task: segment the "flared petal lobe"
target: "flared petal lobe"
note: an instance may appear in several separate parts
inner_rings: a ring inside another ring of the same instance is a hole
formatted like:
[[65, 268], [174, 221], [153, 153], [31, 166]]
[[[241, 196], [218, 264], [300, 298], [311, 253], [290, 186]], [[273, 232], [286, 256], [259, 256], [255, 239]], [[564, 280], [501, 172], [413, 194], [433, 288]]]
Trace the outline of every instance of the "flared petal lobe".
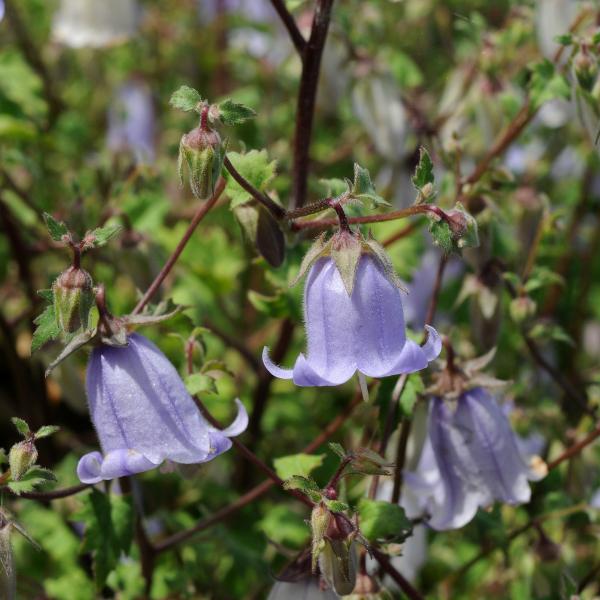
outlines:
[[94, 479], [109, 479], [149, 470], [166, 460], [184, 464], [204, 462], [229, 449], [231, 443], [228, 438], [241, 432], [247, 425], [247, 413], [238, 400], [238, 416], [232, 425], [222, 432], [209, 425], [203, 418], [174, 367], [156, 346], [141, 335], [131, 334], [127, 348], [103, 346], [94, 349], [88, 366], [87, 381], [87, 392], [91, 417], [97, 432], [105, 457], [96, 452], [83, 456], [78, 467], [78, 474], [83, 481], [92, 483]]
[[339, 385], [349, 380], [357, 370], [368, 376], [380, 377], [417, 371], [426, 367], [441, 352], [441, 341], [436, 331], [427, 325], [428, 339], [424, 347], [407, 340], [400, 291], [373, 255], [363, 254], [358, 263], [352, 295], [348, 295], [335, 262], [330, 258], [318, 259], [309, 273], [305, 287], [304, 308], [307, 339], [307, 354], [299, 354], [293, 369], [286, 369], [275, 365], [264, 348], [263, 361], [268, 371], [276, 377], [293, 380], [298, 386], [328, 386]]

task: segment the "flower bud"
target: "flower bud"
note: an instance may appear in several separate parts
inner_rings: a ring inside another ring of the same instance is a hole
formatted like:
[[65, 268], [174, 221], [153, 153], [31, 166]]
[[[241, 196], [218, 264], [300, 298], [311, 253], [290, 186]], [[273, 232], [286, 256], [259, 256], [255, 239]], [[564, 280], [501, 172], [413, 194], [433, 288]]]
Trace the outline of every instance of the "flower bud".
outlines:
[[320, 553], [323, 549], [324, 543], [324, 538], [329, 526], [331, 515], [329, 511], [323, 504], [319, 503], [314, 508], [311, 514], [312, 549], [312, 571], [316, 572], [317, 561]]
[[183, 184], [183, 162], [187, 164], [190, 186], [194, 195], [199, 199], [208, 199], [212, 194], [221, 170], [224, 154], [220, 137], [216, 131], [200, 126], [183, 136], [180, 143], [179, 158], [179, 175], [181, 184]]
[[24, 440], [12, 446], [9, 453], [9, 464], [12, 480], [16, 481], [20, 479], [29, 469], [33, 465], [37, 459], [38, 453], [33, 441], [34, 440]]
[[532, 299], [526, 296], [519, 296], [511, 301], [509, 311], [512, 319], [517, 323], [523, 323], [535, 315], [537, 305]]
[[72, 333], [81, 328], [87, 329], [89, 320], [89, 314], [94, 302], [93, 283], [92, 279], [88, 272], [80, 268], [73, 266], [63, 272], [53, 284], [54, 304], [57, 323], [64, 333]]
[[574, 69], [576, 77], [581, 87], [590, 92], [594, 86], [594, 85], [598, 72], [597, 62], [592, 58], [586, 50], [579, 51], [574, 60]]
[[450, 230], [458, 248], [471, 247], [477, 247], [479, 244], [479, 240], [477, 222], [474, 217], [463, 208], [462, 204], [457, 202], [454, 208], [448, 211], [449, 222]]

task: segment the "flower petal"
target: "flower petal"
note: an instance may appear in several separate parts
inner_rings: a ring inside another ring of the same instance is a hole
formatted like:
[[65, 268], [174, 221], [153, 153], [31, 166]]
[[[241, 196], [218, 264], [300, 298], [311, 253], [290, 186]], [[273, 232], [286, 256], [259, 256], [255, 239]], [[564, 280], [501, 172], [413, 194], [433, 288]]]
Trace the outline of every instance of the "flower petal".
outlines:
[[248, 414], [242, 402], [236, 397], [235, 402], [238, 408], [238, 412], [234, 421], [226, 428], [217, 432], [228, 438], [238, 436], [246, 430], [249, 420]]
[[293, 375], [293, 369], [284, 368], [280, 367], [273, 362], [270, 357], [268, 347], [264, 346], [262, 356], [263, 363], [268, 372], [275, 377], [282, 379], [292, 379]]
[[101, 474], [101, 467], [103, 458], [100, 452], [96, 451], [84, 455], [79, 461], [77, 467], [77, 475], [82, 483], [93, 484], [100, 482], [102, 479]]
[[126, 449], [120, 449], [108, 453], [104, 458], [101, 467], [101, 477], [106, 480], [135, 474], [156, 468], [161, 463], [155, 463], [136, 450]]
[[295, 384], [299, 386], [335, 386], [343, 384], [351, 378], [355, 371], [354, 363], [338, 364], [336, 369], [332, 369], [328, 372], [321, 372], [316, 370], [308, 361], [303, 354], [300, 354], [293, 369], [293, 379]]

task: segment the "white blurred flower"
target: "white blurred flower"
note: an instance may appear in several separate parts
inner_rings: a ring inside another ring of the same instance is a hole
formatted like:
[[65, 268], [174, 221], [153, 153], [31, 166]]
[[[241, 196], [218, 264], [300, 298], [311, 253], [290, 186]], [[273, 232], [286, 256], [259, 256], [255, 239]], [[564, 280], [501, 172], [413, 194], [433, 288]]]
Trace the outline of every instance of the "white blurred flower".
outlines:
[[53, 19], [52, 34], [55, 40], [61, 43], [74, 48], [89, 47], [99, 48], [118, 44], [126, 41], [136, 33], [139, 19], [139, 8], [136, 0], [61, 0], [60, 6]]
[[567, 33], [577, 13], [577, 4], [576, 0], [537, 0], [536, 7], [536, 28], [538, 43], [540, 50], [545, 57], [552, 60], [556, 52], [560, 46], [555, 40], [556, 36]]
[[268, 595], [267, 600], [337, 600], [338, 595], [330, 589], [321, 589], [317, 578], [313, 577], [308, 577], [302, 580], [294, 582], [280, 581], [276, 582]]

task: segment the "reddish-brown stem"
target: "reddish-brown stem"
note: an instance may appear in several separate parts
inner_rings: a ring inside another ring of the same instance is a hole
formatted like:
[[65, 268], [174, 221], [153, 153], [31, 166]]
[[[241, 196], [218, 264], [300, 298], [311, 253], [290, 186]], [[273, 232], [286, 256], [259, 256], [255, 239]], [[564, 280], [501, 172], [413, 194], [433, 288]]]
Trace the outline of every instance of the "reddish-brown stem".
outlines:
[[227, 156], [225, 156], [223, 164], [236, 182], [258, 202], [261, 204], [278, 220], [283, 219], [286, 215], [285, 209], [276, 203], [266, 194], [258, 190], [237, 171]]
[[313, 125], [315, 104], [321, 60], [330, 22], [333, 0], [316, 0], [316, 4], [310, 36], [308, 41], [304, 44], [302, 58], [303, 66], [298, 94], [296, 124], [294, 138], [293, 175], [293, 208], [298, 208], [304, 205], [306, 198], [308, 186], [309, 156]]
[[211, 198], [204, 202], [198, 209], [188, 227], [174, 251], [136, 306], [133, 311], [133, 314], [139, 314], [156, 293], [165, 279], [173, 268], [198, 225], [209, 211], [216, 203], [225, 187], [225, 181], [221, 178], [218, 182]]
[[293, 17], [288, 10], [283, 0], [271, 0], [271, 3], [281, 19], [289, 34], [293, 44], [301, 58], [303, 58], [306, 45], [306, 41], [302, 35]]
[[[401, 219], [414, 215], [430, 213], [445, 221], [450, 224], [452, 219], [440, 208], [434, 205], [426, 204], [421, 204], [383, 214], [354, 217], [348, 217], [348, 224], [362, 224], [383, 222]], [[338, 219], [321, 219], [310, 221], [297, 221], [292, 224], [292, 230], [300, 230], [310, 228], [325, 228], [334, 226], [338, 223]]]
[[343, 208], [339, 201], [331, 200], [330, 205], [335, 211], [338, 219], [339, 225], [340, 230], [346, 232], [351, 232], [347, 217]]
[[391, 577], [409, 599], [413, 600], [424, 600], [424, 598], [419, 591], [414, 588], [393, 566], [388, 556], [376, 548], [372, 548], [372, 553], [374, 557], [379, 563], [384, 571]]
[[548, 463], [548, 469], [551, 470], [555, 468], [565, 461], [580, 453], [583, 449], [592, 443], [598, 438], [600, 437], [600, 423], [598, 423], [594, 429], [585, 437], [568, 448], [560, 455], [555, 459]]
[[206, 104], [202, 106], [200, 114], [200, 129], [203, 131], [208, 131], [209, 129], [208, 119], [209, 111], [210, 106]]
[[[74, 495], [91, 487], [89, 484], [79, 484], [74, 486], [45, 492], [24, 492], [19, 495], [20, 498], [44, 501], [48, 501], [65, 498]], [[10, 492], [10, 488], [6, 488], [6, 491]]]

